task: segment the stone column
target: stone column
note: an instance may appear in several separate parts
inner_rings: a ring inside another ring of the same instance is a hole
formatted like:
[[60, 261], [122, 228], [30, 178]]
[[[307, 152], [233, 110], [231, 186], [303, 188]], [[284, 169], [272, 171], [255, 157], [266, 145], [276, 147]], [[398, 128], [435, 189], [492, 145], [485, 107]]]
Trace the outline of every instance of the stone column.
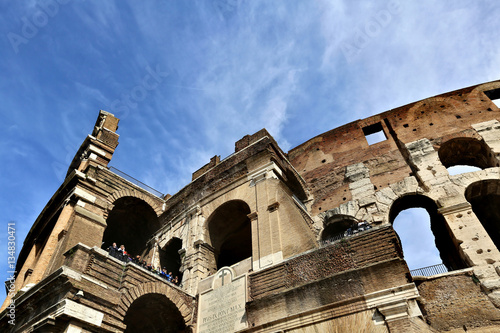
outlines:
[[49, 265], [49, 263], [55, 251], [58, 244], [59, 238], [60, 233], [67, 228], [70, 219], [74, 211], [74, 204], [68, 201], [65, 205], [61, 212], [57, 221], [53, 228], [37, 261], [36, 265], [33, 270], [32, 276], [28, 279], [27, 283], [38, 283], [43, 277]]
[[481, 283], [482, 288], [496, 306], [500, 308], [500, 253], [472, 209], [468, 202], [464, 201], [460, 203], [440, 209], [439, 212], [443, 214], [453, 234], [456, 238], [460, 245], [460, 250], [464, 255], [469, 265], [474, 268], [474, 273]]
[[[179, 252], [181, 259], [181, 265], [180, 270], [182, 273], [182, 287], [188, 292], [192, 294], [196, 293], [197, 289], [197, 283], [206, 273], [206, 264], [199, 267], [203, 260], [200, 256], [201, 255], [199, 246], [204, 243], [203, 237], [202, 233], [198, 233], [201, 229], [205, 219], [202, 214], [201, 208], [197, 205], [188, 211], [186, 214], [185, 222], [187, 226], [188, 230], [183, 241], [183, 248]], [[195, 246], [187, 246], [187, 244], [195, 244]]]
[[500, 122], [497, 120], [491, 120], [485, 122], [471, 125], [485, 141], [495, 155], [497, 162], [498, 162], [500, 155]]
[[278, 175], [282, 172], [275, 163], [271, 162], [256, 170], [247, 177], [250, 181], [249, 186], [255, 188], [256, 204], [254, 215], [255, 219], [252, 223], [252, 247], [253, 261], [252, 266], [254, 271], [264, 268], [271, 265], [275, 262], [275, 256], [279, 257], [281, 250], [281, 242], [279, 232], [279, 221], [276, 213], [271, 217], [270, 206], [272, 211], [275, 211], [280, 204], [277, 204], [276, 191], [270, 182], [275, 181], [279, 181]]

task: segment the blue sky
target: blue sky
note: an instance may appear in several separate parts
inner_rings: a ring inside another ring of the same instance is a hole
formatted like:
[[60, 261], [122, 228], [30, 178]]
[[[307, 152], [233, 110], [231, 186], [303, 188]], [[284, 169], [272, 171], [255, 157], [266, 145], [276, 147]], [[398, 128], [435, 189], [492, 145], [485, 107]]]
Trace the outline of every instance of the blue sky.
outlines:
[[0, 98], [1, 208], [3, 229], [0, 233], [0, 281], [7, 277], [7, 222], [16, 221], [18, 250], [31, 225], [60, 184], [72, 158], [86, 135], [91, 132], [100, 108], [120, 117], [120, 143], [110, 164], [163, 192], [173, 194], [190, 181], [192, 173], [216, 155], [227, 156], [234, 150], [234, 141], [265, 127], [286, 151], [316, 135], [349, 122], [434, 95], [498, 78], [500, 47], [497, 38], [500, 28], [500, 5], [495, 1], [335, 1], [259, 0], [149, 1], [26, 0], [1, 2], [0, 41]]

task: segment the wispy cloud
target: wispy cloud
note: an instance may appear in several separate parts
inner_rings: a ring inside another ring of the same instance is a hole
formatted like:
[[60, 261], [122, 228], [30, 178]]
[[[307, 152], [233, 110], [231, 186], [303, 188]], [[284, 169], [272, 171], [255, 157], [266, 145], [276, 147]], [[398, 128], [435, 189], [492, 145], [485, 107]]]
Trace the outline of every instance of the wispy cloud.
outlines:
[[[27, 201], [35, 202], [37, 214], [56, 188], [83, 139], [91, 131], [99, 108], [114, 112], [120, 119], [120, 143], [111, 164], [163, 192], [174, 193], [191, 180], [191, 174], [215, 155], [227, 156], [234, 151], [234, 142], [265, 127], [286, 151], [318, 134], [349, 122], [443, 92], [498, 78], [500, 51], [495, 32], [500, 31], [500, 7], [494, 2], [447, 1], [438, 3], [428, 0], [416, 2], [395, 1], [318, 1], [312, 2], [289, 0], [201, 1], [107, 2], [69, 1], [37, 28], [37, 33], [19, 46], [19, 52], [15, 53], [7, 35], [10, 31], [22, 35], [24, 16], [31, 24], [43, 1], [9, 2], [0, 5], [5, 19], [1, 21], [0, 86], [2, 137], [0, 151], [6, 162], [2, 164], [3, 184], [10, 201], [0, 206], [6, 218], [22, 221], [28, 229], [36, 212], [23, 213]], [[144, 83], [149, 67], [167, 72], [153, 89]]]

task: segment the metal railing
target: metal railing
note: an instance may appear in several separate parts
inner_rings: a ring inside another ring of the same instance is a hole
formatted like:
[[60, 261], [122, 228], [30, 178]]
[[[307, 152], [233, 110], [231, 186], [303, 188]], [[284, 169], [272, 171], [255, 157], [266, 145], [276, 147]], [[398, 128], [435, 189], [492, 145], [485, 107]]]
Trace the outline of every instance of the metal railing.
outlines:
[[111, 166], [107, 168], [112, 172], [132, 183], [138, 186], [156, 196], [160, 198], [164, 198], [164, 194], [145, 184], [129, 175], [119, 170], [114, 167]]
[[371, 229], [372, 227], [370, 226], [368, 227], [363, 229], [346, 231], [342, 233], [332, 236], [327, 239], [321, 241], [320, 243], [322, 247], [326, 246], [344, 238], [350, 237], [355, 235], [360, 234]]
[[431, 266], [430, 266], [417, 269], [413, 270], [410, 271], [411, 276], [430, 276], [445, 273], [449, 272], [448, 271], [448, 270], [444, 264], [439, 264]]

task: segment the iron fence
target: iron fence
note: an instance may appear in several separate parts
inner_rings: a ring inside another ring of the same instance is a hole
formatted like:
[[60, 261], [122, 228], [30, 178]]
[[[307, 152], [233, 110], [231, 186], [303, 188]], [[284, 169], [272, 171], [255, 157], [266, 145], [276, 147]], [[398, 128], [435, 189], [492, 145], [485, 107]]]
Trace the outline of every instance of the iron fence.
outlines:
[[448, 271], [448, 270], [444, 264], [438, 264], [436, 265], [430, 266], [416, 269], [410, 271], [411, 276], [430, 276], [445, 273], [449, 272]]
[[164, 198], [164, 194], [145, 184], [129, 175], [111, 166], [111, 167], [107, 168], [112, 172], [132, 183], [138, 186], [152, 194], [160, 198]]
[[368, 225], [356, 230], [349, 230], [339, 234], [332, 236], [327, 239], [321, 241], [320, 243], [322, 247], [326, 246], [344, 238], [350, 237], [364, 232], [371, 229], [372, 227]]

